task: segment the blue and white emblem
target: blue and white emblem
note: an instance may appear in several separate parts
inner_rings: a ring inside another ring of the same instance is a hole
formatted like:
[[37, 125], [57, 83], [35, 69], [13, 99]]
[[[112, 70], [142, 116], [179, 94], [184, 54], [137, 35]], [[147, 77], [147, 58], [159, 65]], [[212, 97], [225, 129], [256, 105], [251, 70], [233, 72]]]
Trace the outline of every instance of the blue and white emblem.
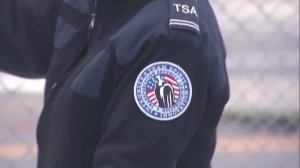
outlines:
[[166, 121], [174, 119], [178, 117], [184, 113], [188, 107], [190, 103], [192, 96], [192, 86], [189, 78], [185, 71], [182, 68], [175, 64], [170, 62], [157, 62], [149, 65], [142, 70], [138, 76], [135, 83], [134, 88], [134, 94], [135, 100], [138, 106], [144, 114], [153, 119], [162, 121]]

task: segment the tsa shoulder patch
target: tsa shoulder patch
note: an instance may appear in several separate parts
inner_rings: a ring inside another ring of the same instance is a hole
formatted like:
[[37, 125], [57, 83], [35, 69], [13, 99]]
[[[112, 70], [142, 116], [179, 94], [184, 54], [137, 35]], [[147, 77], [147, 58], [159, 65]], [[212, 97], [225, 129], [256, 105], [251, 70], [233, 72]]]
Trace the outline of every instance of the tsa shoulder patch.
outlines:
[[198, 14], [198, 5], [197, 0], [170, 0], [170, 13], [169, 28], [172, 29], [181, 29], [190, 30], [198, 34], [200, 33], [199, 21]]
[[139, 74], [135, 82], [134, 89], [134, 95], [137, 105], [144, 114], [149, 117], [156, 120], [163, 121], [167, 121], [172, 120], [182, 115], [187, 109], [190, 103], [192, 96], [192, 86], [189, 78], [186, 72], [182, 68], [175, 64], [170, 62], [156, 62], [149, 65], [142, 70]]

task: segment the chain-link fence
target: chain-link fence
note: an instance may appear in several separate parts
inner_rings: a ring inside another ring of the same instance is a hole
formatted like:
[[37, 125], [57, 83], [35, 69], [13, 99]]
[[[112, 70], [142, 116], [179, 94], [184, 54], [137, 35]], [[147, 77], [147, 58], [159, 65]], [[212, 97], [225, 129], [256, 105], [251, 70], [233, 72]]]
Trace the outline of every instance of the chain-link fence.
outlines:
[[213, 4], [220, 23], [228, 49], [228, 66], [231, 84], [231, 99], [219, 127], [219, 141], [216, 155], [213, 163], [216, 168], [299, 168], [299, 0], [214, 0]]
[[[220, 124], [218, 144], [213, 162], [213, 168], [299, 168], [299, 162], [299, 0], [212, 0], [212, 5], [219, 20], [228, 51], [228, 57], [227, 61], [231, 84], [231, 98]], [[36, 160], [35, 131], [37, 119], [42, 106], [42, 88], [44, 81], [24, 80], [4, 74], [0, 74], [0, 168], [35, 168]]]

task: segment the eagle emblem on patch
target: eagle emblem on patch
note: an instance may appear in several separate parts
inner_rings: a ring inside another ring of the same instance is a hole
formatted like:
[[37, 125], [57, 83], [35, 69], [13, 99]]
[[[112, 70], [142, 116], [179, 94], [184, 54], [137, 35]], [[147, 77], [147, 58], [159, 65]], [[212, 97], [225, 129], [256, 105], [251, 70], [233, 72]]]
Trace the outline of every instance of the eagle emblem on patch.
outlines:
[[135, 82], [134, 89], [134, 94], [135, 100], [138, 106], [143, 113], [149, 117], [156, 120], [165, 121], [172, 120], [180, 116], [185, 112], [189, 105], [192, 97], [192, 86], [189, 78], [186, 72], [182, 68], [175, 64], [170, 62], [156, 62], [149, 65], [142, 70], [138, 76]]

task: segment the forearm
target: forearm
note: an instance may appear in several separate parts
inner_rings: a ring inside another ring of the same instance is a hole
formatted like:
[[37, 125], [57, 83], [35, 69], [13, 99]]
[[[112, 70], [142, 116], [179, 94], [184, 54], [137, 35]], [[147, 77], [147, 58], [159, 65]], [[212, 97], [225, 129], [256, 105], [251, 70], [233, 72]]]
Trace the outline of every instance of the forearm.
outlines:
[[53, 47], [53, 36], [59, 8], [60, 0], [30, 0], [26, 1], [20, 0], [0, 0], [0, 18], [1, 22], [0, 27], [0, 71], [3, 71], [25, 77], [43, 77], [46, 73], [51, 58]]

